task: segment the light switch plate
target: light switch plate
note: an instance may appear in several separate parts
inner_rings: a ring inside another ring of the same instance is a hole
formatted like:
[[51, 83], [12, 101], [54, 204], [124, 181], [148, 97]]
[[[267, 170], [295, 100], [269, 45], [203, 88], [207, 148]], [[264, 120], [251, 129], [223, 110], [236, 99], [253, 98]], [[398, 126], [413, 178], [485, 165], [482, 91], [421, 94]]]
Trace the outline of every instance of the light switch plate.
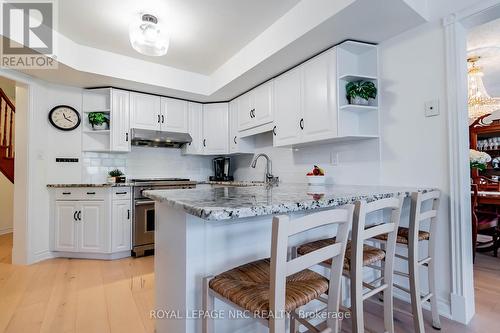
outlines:
[[330, 164], [334, 166], [337, 166], [339, 163], [339, 153], [337, 152], [331, 152], [330, 160]]
[[440, 114], [439, 107], [439, 100], [433, 100], [425, 103], [425, 116], [428, 117], [436, 116]]

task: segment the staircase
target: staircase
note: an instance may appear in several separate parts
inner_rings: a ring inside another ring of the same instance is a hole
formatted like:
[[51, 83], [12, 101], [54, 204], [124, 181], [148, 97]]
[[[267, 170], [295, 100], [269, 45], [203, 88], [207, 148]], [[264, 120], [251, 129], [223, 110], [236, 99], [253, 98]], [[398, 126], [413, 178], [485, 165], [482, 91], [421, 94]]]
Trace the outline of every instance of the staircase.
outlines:
[[6, 95], [0, 87], [0, 171], [14, 184], [14, 143], [15, 145], [14, 137], [15, 115], [15, 106]]

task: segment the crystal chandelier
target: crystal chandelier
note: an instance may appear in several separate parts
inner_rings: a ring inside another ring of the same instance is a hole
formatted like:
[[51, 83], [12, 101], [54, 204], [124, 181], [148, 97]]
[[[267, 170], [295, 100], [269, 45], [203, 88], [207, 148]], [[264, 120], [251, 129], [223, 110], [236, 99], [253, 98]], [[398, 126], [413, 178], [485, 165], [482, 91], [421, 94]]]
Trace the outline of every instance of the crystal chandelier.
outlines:
[[476, 66], [476, 63], [479, 59], [479, 57], [468, 58], [468, 62], [471, 64], [468, 73], [468, 109], [469, 119], [476, 119], [486, 114], [492, 113], [494, 111], [500, 109], [500, 104], [499, 100], [489, 96], [484, 86], [482, 78], [484, 74], [481, 70], [481, 68]]

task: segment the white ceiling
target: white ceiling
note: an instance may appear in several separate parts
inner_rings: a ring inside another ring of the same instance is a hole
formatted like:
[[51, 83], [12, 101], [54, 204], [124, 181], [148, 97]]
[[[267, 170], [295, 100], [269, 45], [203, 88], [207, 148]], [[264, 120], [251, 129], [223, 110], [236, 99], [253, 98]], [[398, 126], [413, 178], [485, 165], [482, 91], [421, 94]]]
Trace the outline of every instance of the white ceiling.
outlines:
[[500, 97], [500, 19], [498, 19], [474, 28], [468, 33], [468, 42], [467, 46], [468, 52], [468, 56], [480, 56], [481, 58], [476, 65], [481, 66], [484, 73], [483, 81], [486, 89], [492, 97]]
[[[58, 2], [59, 32], [79, 44], [169, 66], [202, 74], [210, 74], [256, 37], [299, 2], [299, 0], [146, 0], [62, 0]], [[165, 57], [150, 57], [141, 55], [131, 48], [128, 36], [129, 23], [141, 13], [150, 13], [157, 16], [160, 22], [165, 22], [169, 27], [171, 37], [169, 51]]]

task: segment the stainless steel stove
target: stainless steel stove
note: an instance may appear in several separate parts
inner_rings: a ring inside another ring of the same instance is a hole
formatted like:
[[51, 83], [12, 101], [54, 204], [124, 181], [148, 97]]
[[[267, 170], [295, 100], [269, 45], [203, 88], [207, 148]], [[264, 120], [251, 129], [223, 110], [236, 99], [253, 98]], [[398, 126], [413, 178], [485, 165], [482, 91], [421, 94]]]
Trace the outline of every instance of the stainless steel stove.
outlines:
[[142, 191], [151, 190], [186, 189], [196, 187], [196, 182], [181, 178], [152, 178], [148, 179], [130, 179], [134, 189], [133, 194], [133, 216], [132, 255], [136, 257], [154, 253], [154, 241], [155, 219], [154, 201], [144, 196]]

